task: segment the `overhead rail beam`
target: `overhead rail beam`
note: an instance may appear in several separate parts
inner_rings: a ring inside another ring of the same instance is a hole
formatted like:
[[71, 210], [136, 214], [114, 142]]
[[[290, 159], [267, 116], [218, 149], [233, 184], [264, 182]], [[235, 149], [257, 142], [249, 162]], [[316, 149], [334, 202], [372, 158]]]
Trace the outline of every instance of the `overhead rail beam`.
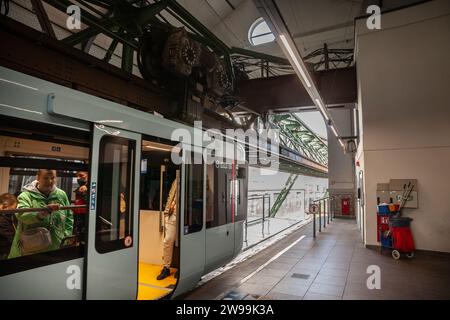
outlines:
[[[308, 92], [300, 83], [296, 75], [283, 75], [275, 77], [253, 79], [238, 81], [237, 88], [240, 97], [245, 103], [246, 108], [261, 113], [279, 110], [297, 109], [314, 106], [315, 104]], [[328, 71], [319, 71], [312, 74], [315, 84], [318, 88], [319, 92], [330, 105], [342, 105], [353, 104], [357, 102], [356, 73], [355, 67], [346, 68], [332, 69]]]

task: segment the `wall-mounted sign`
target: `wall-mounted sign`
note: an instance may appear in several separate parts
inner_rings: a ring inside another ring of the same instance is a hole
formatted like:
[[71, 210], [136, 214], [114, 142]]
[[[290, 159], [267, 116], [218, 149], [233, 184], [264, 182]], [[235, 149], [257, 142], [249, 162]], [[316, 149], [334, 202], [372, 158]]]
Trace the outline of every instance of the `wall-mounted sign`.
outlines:
[[96, 208], [96, 182], [92, 182], [91, 185], [91, 193], [90, 206], [90, 210], [95, 210]]
[[310, 204], [309, 207], [309, 213], [311, 214], [315, 214], [319, 213], [319, 205], [317, 204]]

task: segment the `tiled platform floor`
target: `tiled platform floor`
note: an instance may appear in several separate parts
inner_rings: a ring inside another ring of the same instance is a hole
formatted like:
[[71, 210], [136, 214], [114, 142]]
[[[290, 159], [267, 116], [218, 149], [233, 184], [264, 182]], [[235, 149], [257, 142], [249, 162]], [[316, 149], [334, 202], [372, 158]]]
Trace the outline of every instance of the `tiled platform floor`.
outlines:
[[244, 238], [243, 249], [251, 247], [284, 230], [288, 228], [297, 223], [300, 223], [306, 220], [299, 217], [295, 219], [293, 218], [290, 219], [286, 218], [266, 218], [263, 224], [261, 220], [256, 223], [249, 224], [246, 231], [244, 226]]
[[[388, 251], [383, 254], [363, 247], [355, 221], [336, 219], [313, 240], [311, 223], [280, 241], [206, 283], [184, 297], [184, 299], [221, 299], [232, 294], [243, 299], [272, 299], [293, 300], [310, 299], [318, 300], [329, 299], [335, 300], [344, 299], [450, 299], [450, 259], [448, 255], [444, 255], [417, 253], [413, 259], [394, 260]], [[366, 269], [372, 265], [379, 266], [381, 271], [381, 289], [368, 290], [366, 282], [369, 276]], [[302, 235], [307, 236], [264, 268], [243, 282], [241, 281]]]

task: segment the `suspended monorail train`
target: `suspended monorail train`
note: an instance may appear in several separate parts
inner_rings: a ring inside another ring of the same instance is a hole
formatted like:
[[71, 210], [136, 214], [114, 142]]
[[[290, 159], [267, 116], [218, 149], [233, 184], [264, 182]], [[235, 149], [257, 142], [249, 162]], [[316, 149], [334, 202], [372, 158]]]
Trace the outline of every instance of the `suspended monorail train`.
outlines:
[[[86, 223], [82, 233], [65, 237], [58, 249], [0, 260], [0, 299], [156, 299], [176, 297], [194, 288], [203, 275], [229, 262], [242, 250], [243, 228], [247, 210], [247, 167], [244, 148], [236, 142], [228, 142], [237, 156], [220, 163], [184, 161], [176, 164], [170, 154], [177, 147], [183, 159], [202, 152], [205, 146], [171, 140], [173, 131], [180, 128], [192, 133], [191, 127], [12, 70], [0, 66], [0, 193], [20, 194], [23, 186], [35, 179], [38, 169], [49, 169], [57, 171], [57, 184], [72, 200], [76, 185], [75, 172], [88, 171], [89, 199], [87, 204]], [[163, 266], [164, 206], [172, 183], [177, 184], [177, 239], [175, 244], [170, 276], [163, 280], [155, 279]]]

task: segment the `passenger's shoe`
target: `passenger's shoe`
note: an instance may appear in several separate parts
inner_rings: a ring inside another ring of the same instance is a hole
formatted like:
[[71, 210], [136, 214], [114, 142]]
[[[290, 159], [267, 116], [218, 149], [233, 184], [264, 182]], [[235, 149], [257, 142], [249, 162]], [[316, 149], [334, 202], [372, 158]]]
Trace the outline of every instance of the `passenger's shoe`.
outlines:
[[161, 272], [157, 277], [157, 280], [162, 280], [169, 276], [170, 274], [170, 269], [166, 267], [164, 267]]

